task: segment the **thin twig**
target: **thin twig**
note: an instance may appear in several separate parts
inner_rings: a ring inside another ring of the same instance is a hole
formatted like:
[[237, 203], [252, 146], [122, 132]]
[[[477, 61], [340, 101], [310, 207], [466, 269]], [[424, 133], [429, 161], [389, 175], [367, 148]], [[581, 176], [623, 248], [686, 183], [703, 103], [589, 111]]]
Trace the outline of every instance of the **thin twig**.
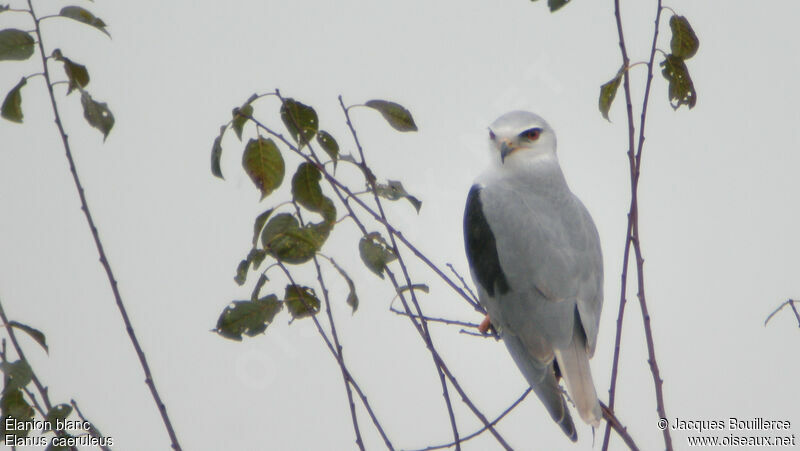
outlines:
[[[633, 237], [632, 244], [636, 255], [637, 267], [638, 296], [640, 304], [648, 352], [648, 360], [653, 378], [656, 397], [657, 411], [660, 418], [667, 418], [666, 409], [663, 394], [663, 383], [656, 358], [654, 342], [646, 300], [644, 282], [644, 260], [642, 255], [638, 216], [638, 203], [634, 217], [632, 233]], [[657, 0], [657, 6], [652, 43], [647, 72], [647, 77], [642, 104], [641, 117], [639, 127], [639, 137], [636, 158], [636, 178], [634, 182], [634, 189], [638, 191], [638, 181], [641, 169], [641, 160], [645, 138], [644, 134], [651, 84], [653, 76], [654, 61], [659, 31], [662, 8], [662, 0]], [[663, 428], [663, 434], [665, 447], [668, 451], [673, 449], [669, 428]]]
[[40, 27], [40, 21], [35, 14], [31, 0], [28, 0], [29, 12], [35, 22], [35, 31], [41, 56], [44, 75], [55, 118], [55, 122], [62, 140], [69, 166], [81, 203], [81, 208], [85, 215], [100, 258], [100, 262], [104, 269], [126, 329], [128, 335], [138, 357], [145, 376], [145, 382], [149, 388], [171, 441], [172, 448], [176, 451], [180, 451], [181, 447], [167, 412], [165, 405], [162, 401], [153, 379], [147, 360], [136, 336], [120, 294], [114, 275], [102, 244], [85, 196], [84, 190], [78, 176], [69, 141], [61, 120], [55, 97], [48, 67], [47, 60]]
[[[651, 85], [653, 74], [653, 68], [662, 9], [661, 0], [657, 0], [657, 8], [650, 56], [647, 65], [647, 79], [644, 91], [639, 129], [638, 147], [634, 156], [633, 149], [635, 131], [628, 70], [624, 71], [623, 83], [626, 101], [629, 146], [628, 151], [631, 187], [631, 201], [626, 232], [626, 240], [623, 261], [621, 294], [615, 341], [615, 348], [610, 389], [609, 406], [613, 410], [614, 406], [622, 328], [626, 298], [627, 282], [627, 271], [630, 249], [632, 246], [636, 255], [638, 295], [640, 303], [648, 352], [648, 361], [653, 376], [657, 407], [660, 418], [667, 418], [662, 389], [663, 382], [661, 378], [655, 354], [655, 349], [647, 306], [644, 285], [644, 261], [641, 248], [638, 215], [638, 183], [641, 171], [641, 160], [645, 138], [644, 132]], [[614, 0], [614, 8], [620, 48], [623, 60], [623, 67], [628, 67], [629, 61], [622, 26], [619, 0]], [[673, 449], [669, 428], [664, 428], [663, 433], [666, 450]], [[608, 449], [611, 423], [608, 423], [604, 434], [603, 451]]]
[[474, 306], [475, 305], [479, 304], [479, 299], [468, 285], [465, 280], [458, 272], [450, 262], [446, 264], [451, 271], [460, 281], [464, 290], [468, 293], [474, 302]]
[[436, 322], [451, 325], [455, 325], [464, 327], [468, 327], [477, 329], [479, 325], [476, 323], [467, 322], [442, 318], [426, 316], [422, 317], [402, 311], [390, 306], [390, 311], [396, 314], [403, 316], [410, 316], [419, 319], [421, 318], [429, 322]]
[[[388, 438], [373, 411], [369, 403], [367, 398], [355, 380], [349, 372], [343, 362], [339, 366], [346, 372], [347, 378], [352, 386], [356, 391], [369, 414], [372, 420], [388, 449], [393, 450], [395, 449]], [[318, 332], [323, 339], [329, 350], [338, 361], [341, 357], [336, 351], [333, 344], [330, 340], [316, 317], [313, 313], [310, 317], [315, 325]], [[291, 274], [281, 261], [277, 259], [276, 264], [284, 273], [291, 284], [297, 286]], [[306, 303], [301, 296], [301, 301], [308, 310], [312, 311]]]
[[769, 321], [781, 310], [788, 305], [792, 309], [794, 314], [797, 319], [798, 323], [798, 327], [800, 327], [800, 315], [795, 304], [800, 302], [792, 299], [788, 299], [788, 300], [784, 302], [769, 315], [764, 322], [765, 327]]
[[[330, 299], [328, 290], [323, 278], [321, 268], [316, 253], [313, 258], [318, 282], [319, 282], [326, 308], [326, 313], [330, 327], [333, 340], [335, 347], [336, 360], [339, 365], [346, 391], [355, 435], [356, 435], [356, 445], [363, 451], [365, 448], [361, 435], [351, 388], [348, 378], [348, 371], [344, 362], [343, 349], [340, 343], [330, 306]], [[295, 202], [298, 218], [303, 226], [301, 213], [298, 205]]]
[[[516, 400], [497, 417], [489, 424], [494, 426], [522, 402], [528, 395], [532, 391], [531, 387], [528, 387], [517, 400]], [[446, 444], [436, 445], [413, 451], [429, 451], [448, 448], [455, 446], [456, 442], [451, 442]], [[472, 433], [463, 437], [460, 441], [461, 444], [479, 435], [488, 430], [488, 426], [483, 426], [483, 427]]]
[[[626, 69], [623, 73], [623, 88], [625, 96], [628, 131], [628, 149], [626, 153], [628, 155], [631, 186], [631, 201], [627, 221], [622, 268], [620, 294], [615, 343], [609, 392], [609, 407], [612, 411], [615, 406], [617, 382], [624, 314], [626, 305], [627, 279], [633, 222], [636, 209], [636, 190], [634, 184], [636, 169], [634, 150], [635, 126], [634, 122], [629, 73]], [[627, 67], [630, 61], [627, 52], [622, 24], [620, 8], [620, 0], [614, 0], [614, 13], [618, 36], [618, 41], [622, 58], [622, 67]], [[611, 424], [607, 422], [601, 451], [608, 451], [611, 428]]]
[[[366, 396], [348, 370], [347, 376], [349, 380], [368, 412], [372, 421], [385, 443], [388, 449], [393, 450], [394, 448], [371, 407]], [[294, 152], [306, 158], [308, 162], [315, 163], [306, 155], [301, 153], [297, 148], [253, 117], [246, 116], [251, 120], [261, 129], [272, 135], [277, 137]], [[332, 354], [337, 358], [339, 358], [334, 348], [315, 318], [314, 319], [318, 330]], [[343, 203], [348, 210], [351, 217], [355, 217], [355, 214], [347, 202], [343, 200]], [[366, 230], [363, 225], [357, 222], [362, 229], [362, 233], [366, 234]], [[274, 264], [281, 266], [285, 273], [286, 270], [279, 261]], [[341, 193], [337, 190], [337, 194], [341, 197]]]
[[71, 398], [70, 403], [78, 416], [84, 423], [89, 423], [90, 427], [88, 430], [89, 435], [99, 440], [98, 446], [104, 451], [111, 451], [109, 447], [105, 445], [103, 440], [104, 436], [97, 429], [92, 422], [88, 421], [79, 408], [76, 401]]
[[[28, 361], [17, 339], [15, 332], [8, 319], [3, 308], [2, 303], [0, 303], [0, 317], [7, 332], [10, 340], [20, 360]], [[49, 411], [52, 407], [49, 397], [47, 387], [44, 386], [36, 374], [32, 371], [31, 379], [40, 395], [47, 411]]]
[[27, 387], [22, 387], [23, 392], [29, 397], [34, 408], [43, 418], [47, 418], [47, 410], [45, 410], [38, 401], [34, 393], [30, 391]]
[[[330, 307], [329, 293], [325, 284], [323, 278], [317, 255], [315, 254], [313, 258], [318, 280], [322, 291], [326, 306], [326, 312], [331, 329], [331, 334], [333, 338], [335, 346], [334, 354], [343, 376], [351, 414], [351, 417], [356, 437], [356, 443], [361, 450], [365, 449], [361, 435], [351, 389], [351, 382], [355, 382], [352, 378], [345, 364], [343, 354], [343, 347], [341, 346], [335, 324]], [[369, 405], [366, 397], [362, 395], [362, 400], [374, 424], [383, 438], [385, 443], [390, 450], [393, 450], [393, 446], [386, 435], [380, 423]], [[315, 160], [317, 165], [320, 166], [320, 161], [311, 143], [307, 143], [311, 157]], [[296, 209], [297, 217], [303, 226], [303, 221], [301, 211], [297, 204], [293, 199], [292, 203]], [[289, 116], [297, 130], [302, 130], [302, 128], [293, 115]], [[285, 101], [277, 89], [273, 94], [282, 102]], [[328, 260], [341, 271], [333, 260]], [[327, 339], [323, 333], [322, 337]]]
[[607, 423], [607, 426], [613, 428], [615, 431], [622, 439], [631, 451], [638, 451], [639, 449], [632, 438], [627, 432], [627, 428], [622, 425], [610, 408], [601, 402], [600, 404], [603, 416]]
[[[442, 394], [444, 398], [448, 413], [456, 445], [456, 449], [460, 450], [459, 440], [460, 440], [453, 408], [450, 398], [446, 380], [440, 365], [435, 356], [433, 359], [436, 366], [442, 388]], [[361, 165], [366, 175], [371, 173], [368, 167], [363, 149], [351, 120], [348, 109], [344, 104], [341, 94], [338, 98], [348, 126], [359, 153]], [[428, 329], [427, 324], [416, 296], [415, 289], [410, 290], [410, 296], [419, 317], [425, 341], [429, 349], [433, 350], [434, 347], [432, 338]], [[408, 286], [412, 287], [412, 282], [402, 256], [397, 245], [394, 235], [390, 233], [389, 236], [393, 251]], [[388, 222], [384, 209], [377, 190], [375, 179], [371, 177], [367, 177], [367, 181], [373, 193], [375, 202], [378, 208], [380, 215], [384, 222]], [[410, 315], [410, 311], [404, 299], [404, 294], [400, 292], [400, 297], [407, 311]], [[396, 289], [398, 288], [396, 282], [392, 279]]]
[[[27, 388], [23, 387], [24, 391], [31, 399], [36, 409], [43, 417], [47, 418], [47, 412], [51, 411], [53, 406], [50, 401], [47, 387], [44, 386], [34, 371], [31, 371], [31, 380], [36, 388], [41, 398], [44, 408], [38, 403], [34, 394], [27, 390]], [[14, 330], [10, 323], [0, 301], [0, 318], [6, 330], [10, 340], [20, 360], [27, 362], [28, 361], [18, 341]], [[5, 341], [3, 341], [3, 360], [7, 359], [5, 348]], [[56, 430], [55, 433], [59, 436], [64, 436], [64, 430]], [[70, 450], [77, 451], [76, 447], [70, 445]]]

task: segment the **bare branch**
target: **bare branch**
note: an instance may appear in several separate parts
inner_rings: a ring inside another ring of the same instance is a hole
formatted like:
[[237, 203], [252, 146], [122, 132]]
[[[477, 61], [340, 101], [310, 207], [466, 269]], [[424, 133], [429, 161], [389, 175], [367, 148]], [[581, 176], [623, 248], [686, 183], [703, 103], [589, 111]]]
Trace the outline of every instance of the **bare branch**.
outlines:
[[461, 283], [463, 288], [470, 296], [473, 300], [475, 305], [479, 305], [479, 299], [471, 289], [464, 279], [456, 270], [450, 262], [446, 264], [454, 275], [458, 278]]
[[[336, 350], [315, 315], [311, 315], [310, 317], [315, 325], [318, 332], [330, 351], [337, 360], [341, 369], [345, 374], [349, 382], [356, 391], [369, 414], [372, 420], [388, 449], [393, 450], [395, 449], [386, 434], [368, 402], [367, 398], [355, 380], [346, 368], [341, 356]], [[277, 265], [284, 273], [289, 281], [293, 285], [297, 285], [294, 280], [291, 274], [281, 261], [277, 260]], [[300, 300], [305, 304], [304, 300], [301, 296]], [[305, 305], [306, 308], [310, 310], [310, 306]]]
[[468, 327], [477, 329], [479, 324], [475, 323], [467, 322], [427, 316], [420, 316], [412, 314], [402, 311], [398, 310], [392, 306], [390, 306], [390, 311], [399, 315], [404, 316], [408, 316], [419, 319], [423, 319], [428, 322], [436, 322], [451, 325], [455, 325], [464, 327]]
[[626, 444], [631, 451], [638, 451], [639, 449], [627, 431], [627, 428], [622, 425], [610, 408], [601, 402], [601, 409], [603, 413], [603, 416], [607, 423], [607, 427], [613, 428]]
[[317, 275], [318, 281], [322, 290], [328, 319], [336, 351], [337, 362], [340, 368], [345, 386], [349, 404], [357, 445], [361, 451], [365, 449], [359, 428], [352, 392], [348, 378], [349, 373], [344, 363], [343, 348], [340, 344], [330, 305], [329, 293], [324, 281], [317, 256], [315, 255], [313, 259]]
[[[519, 398], [515, 401], [490, 423], [491, 426], [494, 426], [523, 401], [532, 390], [529, 386]], [[463, 443], [471, 439], [480, 435], [488, 429], [488, 425], [487, 425], [468, 435], [463, 437], [459, 443]], [[448, 448], [458, 445], [454, 442], [432, 446], [414, 451], [428, 451]]]
[[784, 302], [770, 314], [764, 322], [765, 327], [769, 321], [781, 310], [788, 305], [792, 309], [795, 316], [798, 322], [798, 327], [800, 327], [800, 314], [795, 304], [800, 303], [800, 302], [792, 299], [788, 299], [788, 300]]

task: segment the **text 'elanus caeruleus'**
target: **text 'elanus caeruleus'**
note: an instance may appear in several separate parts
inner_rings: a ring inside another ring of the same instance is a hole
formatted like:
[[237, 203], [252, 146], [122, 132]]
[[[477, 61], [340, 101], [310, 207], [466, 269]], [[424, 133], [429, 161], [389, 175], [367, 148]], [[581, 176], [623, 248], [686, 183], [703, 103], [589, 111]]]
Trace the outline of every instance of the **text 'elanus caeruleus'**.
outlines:
[[552, 128], [538, 115], [522, 111], [513, 111], [498, 118], [490, 127], [489, 135], [493, 161], [491, 167], [478, 178], [469, 193], [464, 218], [464, 228], [466, 251], [481, 303], [489, 313], [487, 318], [500, 334], [515, 362], [552, 417], [572, 441], [577, 440], [577, 434], [558, 380], [563, 376], [569, 394], [583, 420], [596, 428], [600, 423], [601, 411], [590, 370], [589, 359], [594, 353], [603, 298], [603, 268], [599, 236], [591, 216], [581, 202], [569, 189], [556, 156], [556, 137]]

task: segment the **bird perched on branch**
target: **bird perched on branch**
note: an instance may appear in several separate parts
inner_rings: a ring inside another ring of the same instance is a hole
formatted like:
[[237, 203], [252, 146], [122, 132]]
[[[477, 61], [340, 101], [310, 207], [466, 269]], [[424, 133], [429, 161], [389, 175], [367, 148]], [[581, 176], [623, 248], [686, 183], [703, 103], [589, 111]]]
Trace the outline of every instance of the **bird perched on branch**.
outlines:
[[488, 313], [482, 329], [491, 323], [500, 334], [515, 362], [554, 420], [571, 440], [577, 441], [577, 434], [558, 380], [563, 377], [569, 394], [583, 420], [594, 427], [598, 427], [602, 414], [590, 370], [589, 360], [595, 349], [603, 297], [603, 268], [599, 236], [591, 216], [581, 202], [569, 189], [557, 159], [555, 132], [541, 117], [530, 112], [514, 111], [499, 117], [488, 129], [493, 165], [478, 178], [469, 193], [464, 216], [465, 245], [473, 279], [477, 285], [480, 301]]

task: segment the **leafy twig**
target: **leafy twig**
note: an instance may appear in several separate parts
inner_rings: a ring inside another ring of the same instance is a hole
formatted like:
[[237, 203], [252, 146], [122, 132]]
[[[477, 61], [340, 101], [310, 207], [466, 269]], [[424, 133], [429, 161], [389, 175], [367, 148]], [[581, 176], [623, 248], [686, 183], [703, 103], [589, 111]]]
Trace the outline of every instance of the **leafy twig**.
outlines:
[[[31, 398], [34, 405], [41, 415], [46, 418], [47, 412], [51, 411], [53, 407], [50, 400], [47, 387], [42, 384], [35, 372], [31, 371], [31, 380], [34, 384], [41, 398], [44, 408], [37, 401], [35, 396], [24, 387], [22, 387], [28, 396]], [[17, 339], [14, 329], [11, 325], [0, 302], [0, 318], [12, 344], [20, 360], [27, 362], [28, 361]], [[5, 341], [3, 341], [3, 360], [6, 361]], [[56, 430], [56, 434], [63, 437], [64, 431]], [[73, 445], [70, 450], [78, 451]]]
[[[447, 408], [457, 450], [460, 450], [459, 440], [459, 435], [452, 405], [450, 398], [446, 381], [441, 366], [434, 356], [434, 362], [436, 366], [442, 388], [442, 393]], [[366, 174], [372, 173], [368, 169], [362, 145], [360, 143], [357, 133], [351, 121], [348, 108], [345, 105], [340, 94], [339, 102], [345, 117], [346, 121], [359, 153], [360, 159], [360, 163]], [[411, 298], [420, 320], [421, 329], [423, 333], [423, 337], [429, 349], [433, 350], [434, 345], [420, 306], [416, 296], [415, 290], [411, 289], [410, 294]], [[394, 235], [390, 233], [390, 240], [392, 248], [402, 272], [408, 286], [412, 286], [412, 282], [403, 258], [400, 253]], [[381, 217], [384, 222], [388, 222], [379, 196], [377, 190], [376, 183], [373, 178], [367, 177], [367, 180], [373, 193], [375, 202]], [[407, 313], [410, 313], [403, 293], [398, 290], [399, 294]], [[397, 284], [392, 276], [390, 277], [397, 290]]]
[[[628, 124], [628, 153], [631, 187], [631, 201], [626, 232], [625, 252], [623, 257], [622, 280], [620, 302], [615, 340], [615, 348], [612, 369], [611, 385], [609, 391], [609, 408], [614, 410], [615, 394], [627, 285], [627, 272], [630, 248], [633, 247], [636, 258], [638, 293], [649, 357], [648, 361], [654, 381], [658, 414], [662, 418], [666, 418], [662, 387], [663, 384], [656, 359], [649, 314], [647, 308], [644, 284], [644, 262], [641, 249], [638, 216], [638, 183], [640, 174], [642, 153], [645, 138], [644, 133], [649, 96], [653, 74], [653, 67], [662, 8], [661, 0], [657, 0], [657, 7], [651, 51], [648, 63], [647, 79], [644, 93], [639, 130], [638, 146], [634, 155], [634, 139], [635, 133], [629, 75], [627, 69], [623, 75], [623, 85], [626, 101], [626, 108]], [[624, 67], [628, 67], [630, 61], [628, 55], [622, 25], [619, 0], [614, 0], [614, 8], [620, 48]], [[671, 436], [667, 427], [663, 430], [665, 449], [672, 450]], [[602, 450], [608, 450], [611, 425], [610, 421], [606, 427]]]
[[81, 203], [81, 208], [85, 215], [100, 258], [100, 262], [104, 269], [126, 329], [139, 360], [145, 376], [145, 381], [156, 404], [171, 441], [172, 448], [176, 451], [180, 451], [181, 447], [163, 402], [155, 385], [148, 362], [136, 336], [125, 307], [112, 270], [101, 241], [87, 202], [76, 168], [67, 136], [61, 120], [54, 93], [41, 33], [40, 20], [35, 14], [31, 0], [28, 0], [29, 13], [35, 24], [35, 31], [42, 61], [43, 71], [55, 118], [55, 122], [63, 144], [70, 169]]
[[[464, 299], [471, 303], [470, 297], [451, 279], [428, 259], [399, 232], [362, 200], [354, 196], [349, 188], [338, 180], [323, 166], [316, 163], [313, 158], [301, 152], [293, 143], [289, 141], [280, 133], [267, 126], [252, 116], [245, 116], [263, 130], [280, 141], [294, 153], [309, 162], [315, 164], [339, 198], [363, 234], [367, 234], [366, 228], [353, 210], [348, 200], [351, 199], [376, 220], [386, 227], [390, 234], [395, 236], [426, 264], [455, 291], [461, 295]], [[484, 425], [488, 425], [489, 421], [472, 402], [468, 396], [444, 363], [436, 350], [428, 348], [442, 367], [442, 371], [461, 397], [463, 402]], [[488, 429], [505, 449], [512, 449], [492, 426]], [[387, 267], [387, 274], [394, 285], [396, 292], [400, 286]], [[422, 336], [423, 332], [414, 318], [409, 318]], [[476, 310], [486, 313], [478, 304]]]
[[[390, 234], [394, 236], [420, 260], [476, 310], [481, 313], [486, 313], [482, 306], [474, 301], [458, 284], [449, 277], [400, 232], [352, 191], [325, 168], [311, 157], [299, 151], [297, 147], [280, 133], [267, 126], [251, 115], [243, 115], [248, 119], [254, 122], [258, 127], [277, 139], [299, 156], [317, 167], [351, 214], [352, 218], [356, 219], [355, 215], [347, 200], [352, 199], [358, 206], [368, 213], [377, 221], [383, 225]], [[366, 234], [366, 228], [361, 231]]]
[[[355, 435], [356, 435], [356, 445], [363, 451], [365, 448], [361, 435], [351, 388], [348, 378], [349, 373], [344, 362], [343, 349], [339, 341], [338, 335], [330, 306], [329, 292], [325, 284], [318, 258], [314, 255], [313, 260], [319, 284], [322, 291], [326, 309], [326, 313], [331, 330], [331, 334], [335, 348], [335, 356], [341, 371], [346, 391]], [[299, 206], [295, 201], [294, 203], [300, 224], [304, 227], [304, 223]], [[301, 297], [301, 302], [305, 303], [305, 299]], [[310, 310], [308, 305], [306, 309]]]

